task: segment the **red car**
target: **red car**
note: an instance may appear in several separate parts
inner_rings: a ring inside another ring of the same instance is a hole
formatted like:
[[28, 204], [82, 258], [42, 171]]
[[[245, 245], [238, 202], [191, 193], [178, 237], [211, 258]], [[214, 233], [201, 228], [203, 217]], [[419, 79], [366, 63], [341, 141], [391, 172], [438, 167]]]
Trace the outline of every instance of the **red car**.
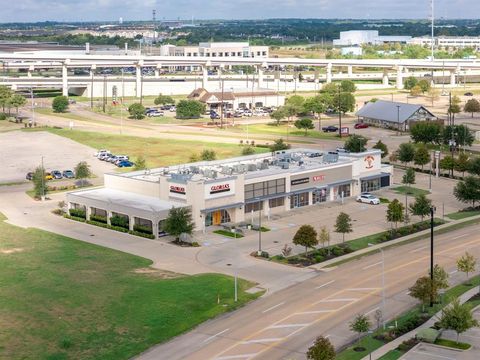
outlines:
[[354, 126], [355, 129], [362, 129], [370, 127], [367, 125], [369, 124], [363, 123], [356, 123]]

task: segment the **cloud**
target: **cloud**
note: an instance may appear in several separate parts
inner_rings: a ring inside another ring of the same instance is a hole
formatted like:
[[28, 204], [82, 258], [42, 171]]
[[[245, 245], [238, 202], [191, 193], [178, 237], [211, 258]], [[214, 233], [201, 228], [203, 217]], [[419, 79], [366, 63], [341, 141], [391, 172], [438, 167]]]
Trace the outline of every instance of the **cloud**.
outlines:
[[[193, 17], [200, 19], [210, 19], [214, 18], [235, 19], [280, 18], [292, 17], [301, 18], [425, 18], [429, 16], [430, 8], [430, 0], [405, 0], [401, 1], [383, 0], [240, 0], [233, 1], [219, 0], [211, 0], [207, 2], [196, 0], [102, 0], [24, 0], [16, 1], [0, 0], [1, 9], [0, 16], [0, 22], [57, 20], [65, 21], [115, 20], [122, 16], [126, 20], [150, 20], [152, 8], [157, 10], [157, 18], [175, 19], [179, 17], [185, 19]], [[436, 0], [436, 11], [437, 17], [442, 16], [452, 18], [480, 18], [480, 0], [458, 0], [454, 1]]]

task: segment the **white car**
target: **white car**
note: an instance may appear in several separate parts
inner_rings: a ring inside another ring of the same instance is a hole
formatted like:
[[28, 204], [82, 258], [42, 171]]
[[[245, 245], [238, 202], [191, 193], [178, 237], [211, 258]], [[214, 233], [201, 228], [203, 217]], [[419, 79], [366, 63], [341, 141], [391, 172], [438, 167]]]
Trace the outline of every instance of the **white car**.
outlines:
[[102, 149], [100, 150], [93, 155], [98, 158], [99, 157], [101, 156], [99, 155], [110, 154], [110, 151], [109, 151], [105, 149]]
[[380, 204], [380, 199], [377, 197], [371, 194], [365, 193], [367, 194], [362, 194], [360, 195], [356, 198], [357, 202], [366, 203], [374, 205], [376, 205]]

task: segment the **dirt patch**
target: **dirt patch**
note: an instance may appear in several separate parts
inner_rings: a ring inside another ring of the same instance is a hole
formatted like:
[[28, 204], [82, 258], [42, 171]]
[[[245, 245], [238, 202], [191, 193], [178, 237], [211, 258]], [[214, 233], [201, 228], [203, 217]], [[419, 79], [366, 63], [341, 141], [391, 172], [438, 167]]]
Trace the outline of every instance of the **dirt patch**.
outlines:
[[5, 249], [1, 249], [0, 247], [0, 254], [11, 254], [15, 253], [22, 252], [25, 250], [22, 248], [17, 248]]
[[139, 274], [144, 274], [152, 276], [159, 277], [163, 279], [172, 279], [182, 277], [182, 275], [172, 272], [151, 268], [140, 268], [134, 270], [134, 273]]

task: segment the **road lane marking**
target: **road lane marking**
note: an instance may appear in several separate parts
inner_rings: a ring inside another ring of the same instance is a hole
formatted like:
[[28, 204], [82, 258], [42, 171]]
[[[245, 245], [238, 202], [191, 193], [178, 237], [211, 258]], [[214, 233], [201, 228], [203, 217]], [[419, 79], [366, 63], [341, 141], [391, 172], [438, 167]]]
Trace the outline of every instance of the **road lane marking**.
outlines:
[[245, 359], [254, 357], [259, 353], [251, 353], [249, 354], [245, 354], [233, 355], [217, 357], [214, 359], [218, 360], [222, 360], [239, 359]]
[[452, 275], [458, 272], [458, 270], [454, 270], [448, 273], [450, 274], [451, 275]]
[[332, 280], [322, 285], [315, 287], [315, 289], [319, 289], [329, 285], [333, 283], [334, 282], [336, 281], [334, 280]]
[[422, 247], [415, 249], [409, 252], [410, 253], [415, 253], [417, 252], [428, 248], [428, 246], [422, 246]]
[[452, 238], [452, 240], [454, 240], [464, 237], [468, 235], [471, 235], [469, 234], [462, 234], [464, 235], [460, 235]]
[[375, 266], [377, 266], [383, 263], [382, 262], [382, 261], [375, 263], [362, 268], [362, 270], [365, 270], [371, 268]]
[[314, 304], [322, 303], [339, 302], [351, 302], [359, 300], [359, 298], [339, 298], [335, 299], [326, 299], [320, 300]]
[[451, 360], [455, 360], [455, 358], [448, 357], [439, 355], [435, 355], [428, 352], [425, 352], [413, 351], [413, 353], [417, 353], [423, 355], [425, 355], [433, 357], [446, 359]]
[[351, 288], [345, 290], [347, 291], [369, 291], [378, 290], [381, 288], [377, 288], [378, 287], [374, 288]]
[[300, 323], [296, 324], [284, 324], [274, 325], [267, 327], [270, 329], [291, 328], [289, 327], [304, 327], [308, 326], [313, 323]]
[[318, 310], [310, 311], [298, 312], [294, 314], [296, 315], [313, 314], [328, 313], [336, 311], [332, 309], [333, 310]]
[[284, 302], [282, 302], [269, 308], [261, 312], [264, 313], [268, 312], [278, 307], [283, 305], [284, 304], [286, 303]]
[[380, 309], [378, 308], [380, 307], [377, 307], [373, 309], [366, 313], [364, 314], [367, 315], [368, 315]]
[[204, 343], [209, 341], [215, 338], [216, 337], [217, 337], [230, 330], [228, 329], [226, 329], [216, 334], [211, 336], [203, 341]]
[[276, 342], [284, 339], [284, 337], [280, 337], [282, 338], [270, 338], [256, 339], [244, 341], [243, 340], [242, 344], [248, 344], [261, 343]]

